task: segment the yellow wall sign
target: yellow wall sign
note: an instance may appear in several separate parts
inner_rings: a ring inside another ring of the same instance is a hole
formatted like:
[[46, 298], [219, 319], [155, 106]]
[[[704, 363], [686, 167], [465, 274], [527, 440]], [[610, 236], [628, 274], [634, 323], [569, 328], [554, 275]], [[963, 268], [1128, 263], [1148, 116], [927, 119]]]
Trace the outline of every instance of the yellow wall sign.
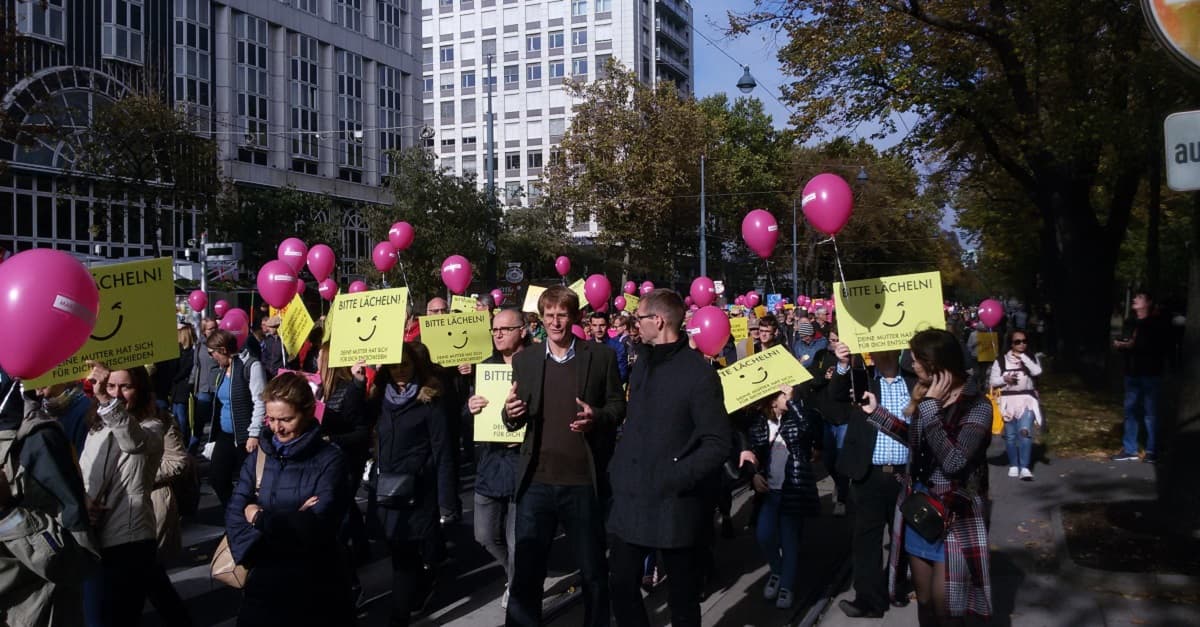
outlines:
[[480, 442], [521, 443], [524, 437], [524, 428], [516, 431], [508, 431], [501, 418], [501, 411], [512, 384], [512, 366], [504, 364], [481, 364], [476, 367], [476, 394], [488, 399], [488, 404], [478, 415], [474, 416], [474, 440]]
[[297, 294], [285, 309], [279, 329], [279, 334], [289, 359], [298, 355], [312, 330], [314, 323], [301, 297]]
[[940, 272], [929, 272], [852, 281], [834, 284], [834, 292], [837, 308], [840, 340], [848, 345], [853, 353], [906, 349], [909, 341], [918, 331], [931, 328], [945, 329]]
[[452, 367], [464, 364], [475, 364], [481, 362], [492, 354], [493, 350], [491, 338], [490, 314], [486, 311], [425, 316], [419, 319], [421, 327], [421, 340], [429, 349], [432, 361], [443, 366]]
[[636, 313], [640, 300], [638, 296], [630, 294], [624, 294], [625, 302], [625, 306], [624, 311], [631, 313]]
[[998, 334], [994, 332], [977, 332], [977, 361], [987, 363], [995, 361], [999, 354]]
[[337, 319], [337, 327], [332, 336], [330, 362], [331, 367], [351, 366], [363, 359], [369, 364], [392, 364], [401, 363], [404, 332], [406, 321], [408, 294], [408, 288], [394, 288], [353, 293], [338, 294], [330, 308]]
[[99, 289], [100, 299], [97, 323], [84, 346], [72, 356], [38, 379], [25, 382], [26, 387], [30, 389], [84, 378], [90, 370], [85, 363], [89, 360], [100, 361], [111, 369], [116, 370], [177, 358], [179, 354], [173, 280], [173, 261], [168, 258], [156, 259], [116, 264], [92, 268], [91, 273]]
[[731, 413], [754, 402], [779, 391], [780, 385], [796, 385], [812, 378], [811, 374], [782, 345], [778, 345], [740, 360], [718, 371], [723, 388], [725, 409]]
[[541, 295], [548, 289], [544, 287], [530, 285], [527, 290], [524, 302], [523, 301], [522, 312], [539, 313], [538, 302]]
[[730, 329], [732, 338], [736, 341], [740, 341], [745, 339], [749, 336], [748, 319], [743, 317], [732, 317], [730, 320]]
[[471, 297], [459, 295], [452, 295], [449, 305], [451, 310], [449, 311], [463, 313], [475, 311], [477, 299]]

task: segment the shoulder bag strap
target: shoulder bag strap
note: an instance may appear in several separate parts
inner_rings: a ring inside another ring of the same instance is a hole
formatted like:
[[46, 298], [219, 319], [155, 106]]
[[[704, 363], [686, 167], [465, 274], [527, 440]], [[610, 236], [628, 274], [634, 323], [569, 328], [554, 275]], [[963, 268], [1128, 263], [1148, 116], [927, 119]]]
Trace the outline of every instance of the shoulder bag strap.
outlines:
[[255, 494], [257, 495], [261, 487], [264, 471], [266, 459], [266, 456], [260, 445], [256, 450], [255, 481]]

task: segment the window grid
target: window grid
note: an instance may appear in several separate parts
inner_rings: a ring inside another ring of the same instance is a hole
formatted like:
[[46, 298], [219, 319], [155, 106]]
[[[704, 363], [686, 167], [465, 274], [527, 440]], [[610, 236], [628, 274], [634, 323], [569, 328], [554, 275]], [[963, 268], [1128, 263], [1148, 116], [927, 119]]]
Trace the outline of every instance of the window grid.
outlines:
[[542, 77], [542, 67], [540, 63], [527, 64], [527, 81], [540, 81]]
[[103, 4], [102, 50], [104, 56], [139, 64], [143, 63], [143, 23], [144, 11], [143, 0], [105, 0]]
[[[344, 50], [337, 50], [339, 142], [339, 164], [344, 168], [361, 170], [363, 163], [363, 61], [361, 56]], [[354, 180], [354, 173], [340, 172], [339, 177]]]
[[565, 63], [561, 60], [556, 61], [551, 61], [549, 64], [549, 78], [560, 78], [564, 77], [565, 69]]
[[464, 71], [461, 76], [461, 87], [464, 89], [470, 89], [475, 87], [475, 77], [476, 79], [475, 71]]
[[403, 74], [400, 70], [380, 64], [378, 68], [378, 95], [377, 104], [378, 114], [377, 125], [379, 129], [379, 147], [384, 159], [384, 173], [395, 173], [396, 165], [389, 151], [401, 150], [404, 146], [404, 129], [399, 128], [403, 125], [404, 98], [403, 93]]
[[555, 31], [548, 34], [548, 46], [550, 50], [558, 49], [562, 49], [564, 45], [564, 31]]
[[572, 0], [572, 16], [583, 16], [587, 15], [587, 0]]
[[586, 46], [588, 39], [588, 33], [586, 29], [574, 29], [572, 32], [572, 46]]
[[407, 4], [402, 6], [401, 0], [378, 0], [376, 5], [379, 24], [376, 30], [378, 40], [388, 46], [399, 49], [408, 50], [407, 42], [403, 35], [403, 26], [407, 11]]
[[356, 32], [362, 32], [362, 0], [335, 0], [334, 10], [339, 23], [345, 27]]
[[[294, 158], [316, 161], [319, 155], [318, 127], [318, 43], [316, 39], [293, 32], [290, 38], [291, 128], [295, 133], [291, 141], [291, 151]], [[292, 168], [309, 171], [307, 166], [294, 167]], [[315, 173], [315, 168], [310, 169]]]
[[175, 102], [188, 102], [204, 107], [210, 106], [210, 34], [209, 5], [207, 1], [197, 0], [176, 0], [174, 55]]
[[65, 42], [65, 0], [41, 0], [37, 2], [26, 2], [17, 4], [18, 11], [17, 18], [17, 31], [23, 34], [36, 36], [52, 40], [61, 43]]
[[588, 75], [588, 62], [586, 57], [572, 58], [572, 75]]
[[269, 84], [268, 79], [268, 34], [266, 21], [247, 14], [239, 14], [236, 19], [236, 69], [237, 113], [243, 135], [242, 143], [253, 149], [267, 150]]
[[540, 34], [533, 34], [526, 37], [527, 44], [526, 48], [527, 52], [539, 52], [541, 49], [541, 38]]

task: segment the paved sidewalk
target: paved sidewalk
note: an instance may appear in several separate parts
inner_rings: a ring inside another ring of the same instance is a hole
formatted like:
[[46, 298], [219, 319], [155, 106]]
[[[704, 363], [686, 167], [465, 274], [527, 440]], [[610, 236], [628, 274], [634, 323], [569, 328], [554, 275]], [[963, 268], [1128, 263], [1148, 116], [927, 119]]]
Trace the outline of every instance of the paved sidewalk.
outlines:
[[[1002, 438], [994, 437], [989, 452], [992, 507], [990, 536], [994, 618], [990, 624], [1038, 627], [1121, 625], [1188, 626], [1200, 625], [1200, 605], [1164, 600], [1167, 596], [1195, 597], [1200, 594], [1200, 580], [1183, 576], [1099, 571], [1074, 564], [1067, 552], [1060, 508], [1066, 503], [1155, 499], [1155, 466], [1138, 462], [1106, 462], [1078, 459], [1045, 459], [1035, 463], [1036, 481], [1024, 482], [1007, 477], [1007, 465]], [[843, 591], [830, 603], [818, 624], [824, 627], [906, 627], [918, 625], [915, 601], [904, 608], [893, 608], [881, 620], [847, 618], [837, 607], [838, 600], [854, 598], [853, 590]]]

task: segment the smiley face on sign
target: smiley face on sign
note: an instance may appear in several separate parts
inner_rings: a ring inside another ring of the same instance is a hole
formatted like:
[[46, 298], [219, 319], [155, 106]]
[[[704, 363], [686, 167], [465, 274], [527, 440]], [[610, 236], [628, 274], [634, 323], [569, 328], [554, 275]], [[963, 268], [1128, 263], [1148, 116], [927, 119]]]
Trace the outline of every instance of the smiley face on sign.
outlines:
[[[105, 341], [114, 337], [120, 330], [123, 325], [124, 319], [123, 313], [119, 313], [116, 323], [112, 326], [112, 331], [104, 335], [100, 335], [95, 332], [89, 336], [92, 340], [101, 341]], [[110, 311], [118, 311], [122, 309], [122, 302], [116, 302], [111, 306]]]
[[[461, 340], [461, 344], [454, 343], [451, 339], [453, 348], [457, 350], [461, 350], [466, 347], [470, 340], [469, 334], [467, 329], [463, 329], [459, 334], [462, 336]], [[454, 332], [452, 331], [448, 331], [447, 336], [453, 338]]]
[[[746, 373], [738, 375], [740, 379], [747, 379], [751, 385], [759, 385], [766, 381], [769, 377], [769, 374], [765, 367], [760, 366], [752, 373]], [[754, 380], [749, 380], [749, 376], [755, 373], [761, 373], [761, 375]]]
[[[907, 312], [904, 309], [904, 302], [902, 301], [896, 303], [892, 309], [895, 310], [899, 310], [899, 318], [892, 317], [893, 322], [886, 322], [886, 316], [881, 316], [881, 324], [886, 327], [893, 328], [898, 326], [903, 322]], [[875, 307], [878, 311], [883, 309], [883, 303], [876, 303]]]
[[[378, 316], [374, 315], [369, 318], [369, 322], [371, 323], [371, 332], [365, 336], [358, 336], [359, 341], [364, 342], [371, 340], [377, 329], [377, 322]], [[359, 316], [356, 320], [361, 326], [363, 323], [363, 317]]]

